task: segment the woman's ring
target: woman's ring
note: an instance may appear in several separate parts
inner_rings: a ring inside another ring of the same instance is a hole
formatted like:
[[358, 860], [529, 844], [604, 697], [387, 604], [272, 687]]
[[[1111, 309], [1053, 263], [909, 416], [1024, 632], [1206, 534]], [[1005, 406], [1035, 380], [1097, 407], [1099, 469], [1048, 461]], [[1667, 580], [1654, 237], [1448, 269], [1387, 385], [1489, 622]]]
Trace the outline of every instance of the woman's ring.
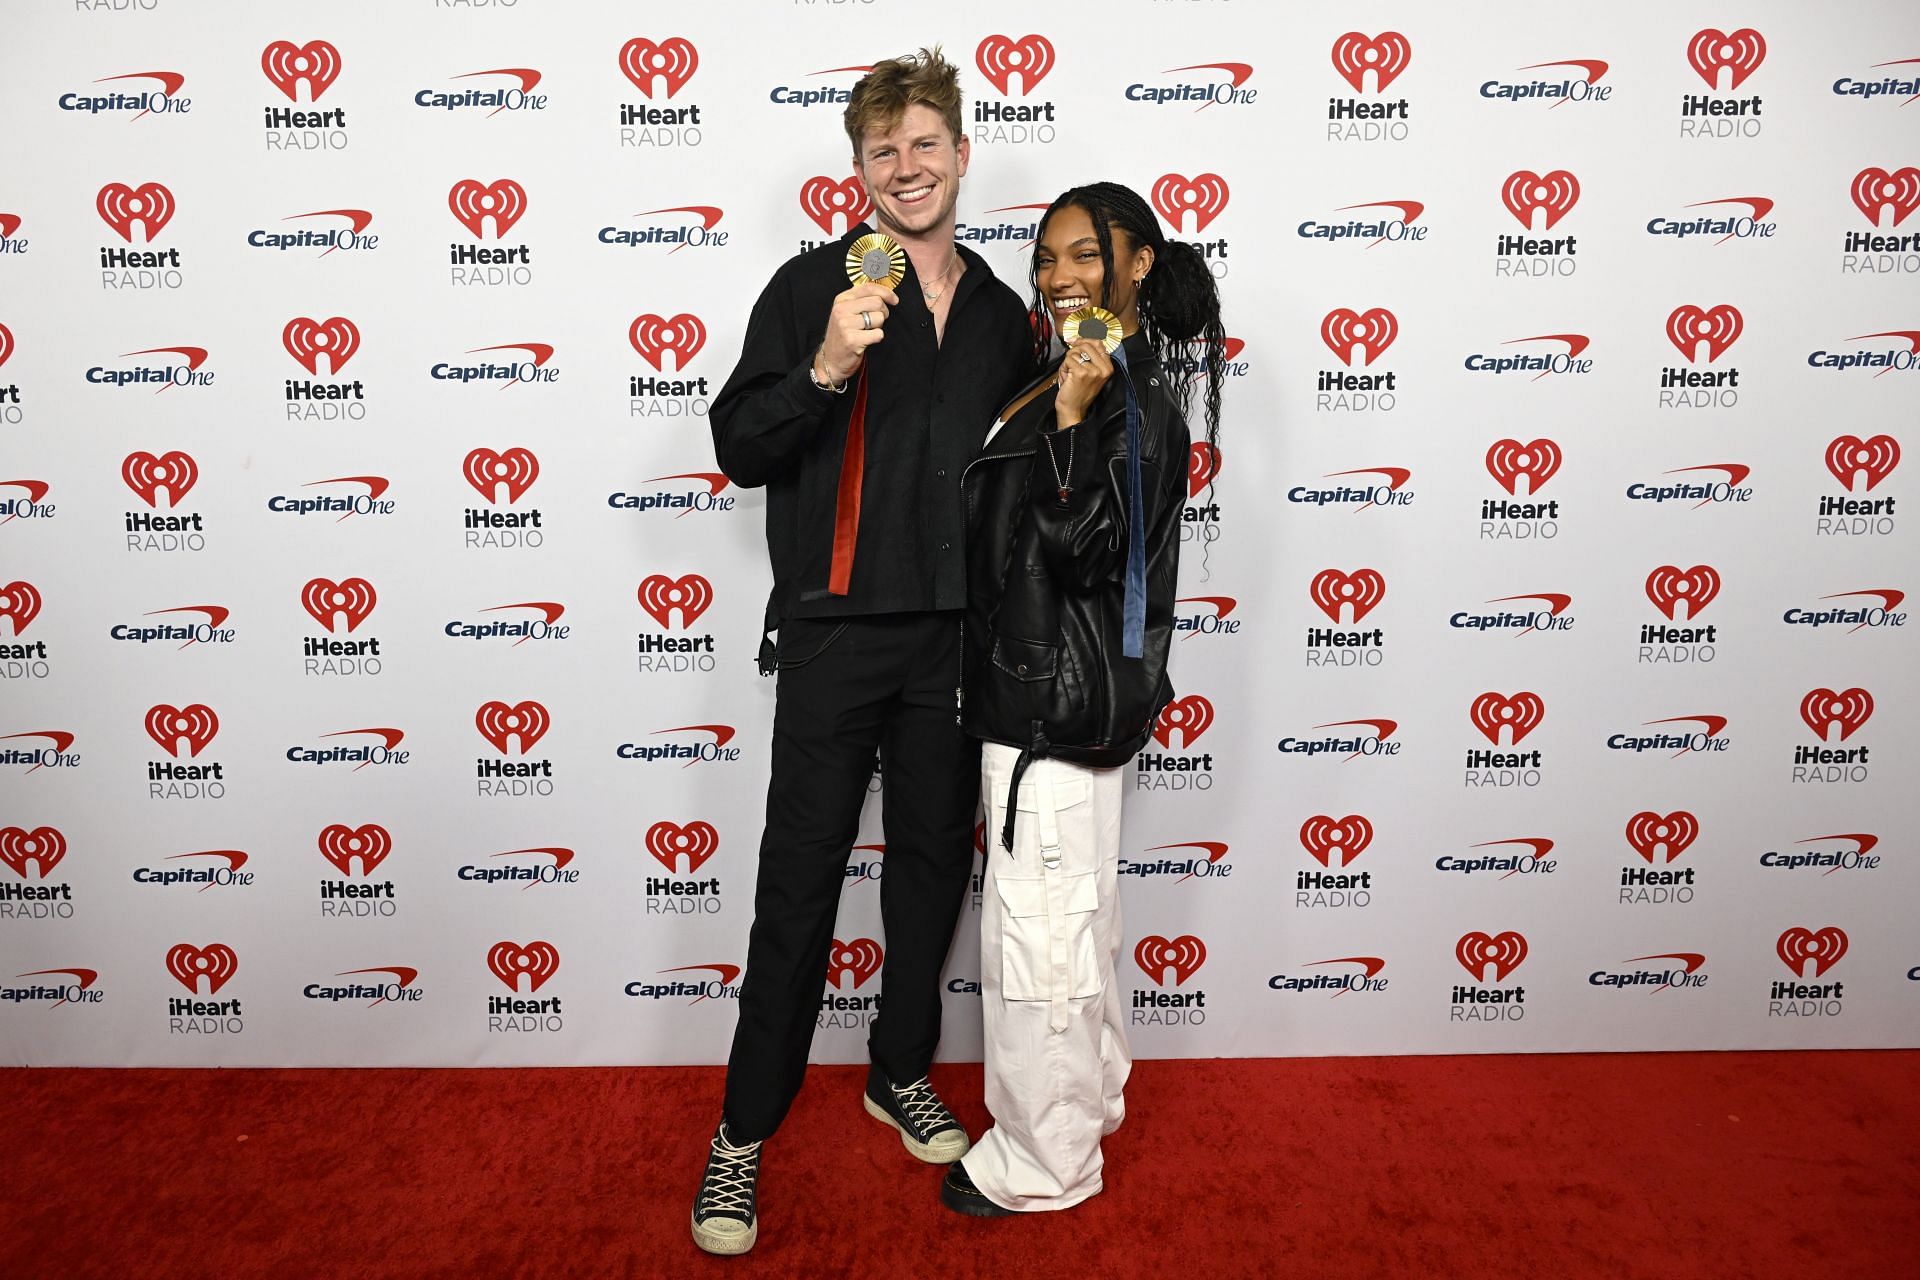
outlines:
[[1082, 364], [1086, 364], [1091, 362], [1091, 356], [1085, 352], [1078, 352], [1076, 356], [1077, 361]]

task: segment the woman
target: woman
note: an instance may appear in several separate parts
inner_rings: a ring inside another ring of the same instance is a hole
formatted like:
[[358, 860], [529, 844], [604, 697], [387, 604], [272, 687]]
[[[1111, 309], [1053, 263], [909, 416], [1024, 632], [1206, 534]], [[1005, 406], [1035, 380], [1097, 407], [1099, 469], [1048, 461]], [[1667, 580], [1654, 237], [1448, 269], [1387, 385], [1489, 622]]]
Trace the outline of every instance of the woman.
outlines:
[[1190, 446], [1184, 407], [1196, 372], [1204, 372], [1206, 438], [1217, 441], [1223, 333], [1216, 285], [1197, 249], [1165, 238], [1145, 201], [1125, 186], [1103, 182], [1063, 193], [1042, 218], [1033, 260], [1034, 322], [1040, 356], [1050, 356], [1055, 329], [1082, 308], [1095, 304], [1116, 316], [1125, 339], [1111, 357], [1103, 342], [1081, 335], [1003, 414], [964, 479], [969, 539], [963, 723], [984, 745], [982, 772], [988, 837], [981, 946], [987, 1104], [996, 1123], [941, 1184], [942, 1203], [976, 1217], [1067, 1208], [1102, 1190], [1101, 1137], [1120, 1125], [1130, 1058], [1114, 964], [1121, 944], [1117, 870], [1123, 772], [1173, 693], [1166, 673]]

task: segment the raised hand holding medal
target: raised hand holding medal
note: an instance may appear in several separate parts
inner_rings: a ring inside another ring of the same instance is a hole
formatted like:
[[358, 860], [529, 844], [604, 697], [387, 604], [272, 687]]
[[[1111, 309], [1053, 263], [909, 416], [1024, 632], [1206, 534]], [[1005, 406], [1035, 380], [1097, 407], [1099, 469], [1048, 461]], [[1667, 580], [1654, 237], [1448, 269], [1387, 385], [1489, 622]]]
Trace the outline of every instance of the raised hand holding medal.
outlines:
[[858, 238], [850, 248], [845, 265], [852, 288], [836, 297], [816, 364], [824, 364], [829, 390], [844, 391], [849, 378], [855, 380], [854, 401], [847, 427], [836, 498], [835, 529], [828, 588], [830, 595], [848, 595], [857, 537], [864, 473], [864, 439], [868, 381], [864, 364], [866, 348], [882, 340], [889, 307], [898, 304], [897, 288], [905, 277], [906, 255], [900, 245], [885, 234], [871, 233]]
[[1120, 345], [1122, 334], [1120, 321], [1114, 314], [1101, 307], [1090, 305], [1073, 312], [1060, 323], [1060, 335], [1066, 350], [1057, 375], [1056, 426], [1063, 429], [1081, 422], [1113, 371], [1112, 354]]

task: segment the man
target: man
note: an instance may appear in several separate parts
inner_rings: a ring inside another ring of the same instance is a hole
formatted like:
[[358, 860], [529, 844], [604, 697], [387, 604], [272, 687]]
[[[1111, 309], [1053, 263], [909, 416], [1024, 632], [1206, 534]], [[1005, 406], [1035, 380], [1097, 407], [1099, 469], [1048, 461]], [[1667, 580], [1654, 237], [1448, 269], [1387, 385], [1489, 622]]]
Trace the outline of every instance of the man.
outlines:
[[897, 292], [871, 282], [848, 288], [845, 258], [867, 226], [783, 264], [753, 307], [739, 364], [710, 408], [718, 464], [737, 485], [768, 487], [766, 535], [774, 580], [759, 665], [778, 676], [772, 767], [747, 963], [722, 1115], [692, 1214], [694, 1242], [709, 1253], [742, 1254], [757, 1240], [757, 1181], [762, 1143], [778, 1129], [805, 1075], [847, 862], [877, 752], [881, 761], [887, 873], [882, 882], [884, 1008], [871, 1026], [865, 1110], [897, 1130], [909, 1152], [927, 1163], [949, 1164], [968, 1150], [967, 1135], [926, 1081], [941, 1026], [939, 978], [971, 872], [979, 751], [958, 726], [965, 546], [959, 482], [988, 425], [1032, 361], [1025, 307], [978, 256], [954, 242], [956, 195], [969, 164], [957, 70], [934, 50], [878, 64], [854, 88], [844, 116], [855, 168], [872, 200], [874, 223], [904, 248], [908, 268]]

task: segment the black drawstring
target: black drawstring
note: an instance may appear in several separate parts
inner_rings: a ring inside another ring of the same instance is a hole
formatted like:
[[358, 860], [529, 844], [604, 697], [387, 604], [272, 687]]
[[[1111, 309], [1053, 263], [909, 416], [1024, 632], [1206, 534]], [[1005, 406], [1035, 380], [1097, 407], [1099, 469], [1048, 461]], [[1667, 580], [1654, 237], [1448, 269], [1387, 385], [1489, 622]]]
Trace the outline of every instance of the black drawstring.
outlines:
[[1004, 807], [1005, 814], [1001, 836], [1003, 847], [1008, 853], [1013, 852], [1020, 783], [1029, 765], [1036, 759], [1045, 757], [1050, 749], [1042, 721], [1032, 721], [1032, 744], [1022, 751], [1013, 768]]

